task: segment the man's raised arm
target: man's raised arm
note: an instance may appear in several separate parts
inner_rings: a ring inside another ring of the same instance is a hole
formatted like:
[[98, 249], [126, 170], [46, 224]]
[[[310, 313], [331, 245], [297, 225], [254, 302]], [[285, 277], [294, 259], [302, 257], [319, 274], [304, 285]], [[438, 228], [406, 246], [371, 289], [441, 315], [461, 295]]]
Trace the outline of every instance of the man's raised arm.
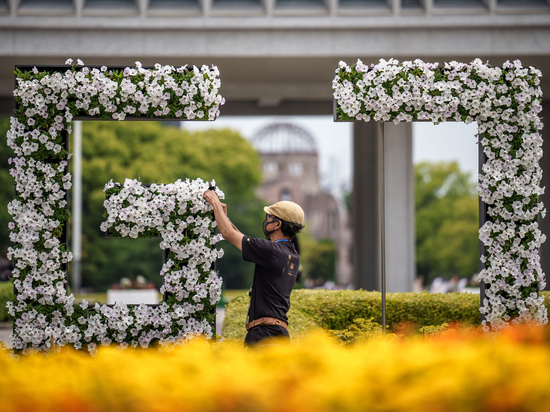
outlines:
[[203, 194], [203, 198], [214, 207], [214, 213], [218, 228], [224, 239], [228, 241], [242, 251], [242, 239], [244, 236], [232, 223], [227, 216], [226, 205], [222, 204], [214, 191], [209, 190]]

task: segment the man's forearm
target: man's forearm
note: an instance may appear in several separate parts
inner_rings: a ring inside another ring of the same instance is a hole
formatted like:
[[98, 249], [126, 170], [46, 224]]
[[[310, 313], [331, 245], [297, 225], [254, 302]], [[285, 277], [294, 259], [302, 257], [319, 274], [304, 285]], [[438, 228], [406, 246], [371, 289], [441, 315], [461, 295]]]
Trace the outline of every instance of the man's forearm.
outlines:
[[234, 245], [240, 250], [242, 250], [242, 243], [241, 245], [243, 235], [233, 224], [225, 213], [222, 204], [218, 201], [213, 205], [215, 218], [217, 223], [218, 228], [225, 240], [227, 240]]

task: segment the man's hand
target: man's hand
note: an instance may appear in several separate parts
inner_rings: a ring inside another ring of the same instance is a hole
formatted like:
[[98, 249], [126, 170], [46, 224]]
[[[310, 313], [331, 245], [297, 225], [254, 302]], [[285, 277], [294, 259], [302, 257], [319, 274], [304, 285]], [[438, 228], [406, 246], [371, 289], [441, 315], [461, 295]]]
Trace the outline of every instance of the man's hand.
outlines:
[[207, 190], [209, 191], [204, 192], [203, 197], [207, 202], [213, 206], [218, 202], [219, 202], [219, 199], [216, 193], [212, 190]]
[[222, 207], [225, 216], [227, 216], [227, 205], [223, 203], [220, 202], [219, 199], [214, 191], [210, 190], [205, 192], [204, 191], [203, 197], [207, 202], [213, 206], [217, 203], [219, 202]]

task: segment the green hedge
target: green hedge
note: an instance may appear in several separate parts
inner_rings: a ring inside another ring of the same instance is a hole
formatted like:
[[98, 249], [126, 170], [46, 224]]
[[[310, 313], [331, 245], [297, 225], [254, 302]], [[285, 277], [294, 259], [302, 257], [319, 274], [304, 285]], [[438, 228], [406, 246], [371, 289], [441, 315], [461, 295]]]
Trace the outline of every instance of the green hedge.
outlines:
[[[292, 336], [297, 336], [317, 328], [337, 330], [347, 329], [356, 318], [373, 319], [381, 324], [381, 294], [377, 292], [357, 291], [335, 291], [299, 289], [291, 293], [291, 308], [289, 312], [289, 331]], [[444, 323], [459, 322], [470, 325], [480, 325], [479, 295], [466, 293], [432, 294], [425, 292], [421, 293], [388, 293], [386, 301], [386, 314], [387, 324], [391, 330], [397, 325], [407, 322], [412, 322], [418, 327], [440, 325]], [[224, 339], [244, 339], [246, 332], [244, 327], [249, 301], [248, 294], [243, 294], [230, 301], [226, 308], [223, 332]], [[541, 292], [545, 297], [545, 306], [550, 309], [550, 292]]]
[[13, 284], [10, 282], [0, 282], [0, 322], [6, 322], [10, 321], [6, 306], [6, 303], [12, 298], [13, 294]]

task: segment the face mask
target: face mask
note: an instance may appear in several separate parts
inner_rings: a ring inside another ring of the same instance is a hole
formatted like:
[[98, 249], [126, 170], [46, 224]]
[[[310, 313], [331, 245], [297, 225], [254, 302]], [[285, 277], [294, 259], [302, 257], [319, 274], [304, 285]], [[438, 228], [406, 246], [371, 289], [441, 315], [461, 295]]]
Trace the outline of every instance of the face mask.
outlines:
[[270, 239], [270, 236], [277, 230], [273, 230], [269, 231], [267, 229], [267, 225], [270, 223], [276, 223], [274, 222], [268, 222], [266, 218], [264, 221], [262, 226], [263, 232], [267, 239]]

